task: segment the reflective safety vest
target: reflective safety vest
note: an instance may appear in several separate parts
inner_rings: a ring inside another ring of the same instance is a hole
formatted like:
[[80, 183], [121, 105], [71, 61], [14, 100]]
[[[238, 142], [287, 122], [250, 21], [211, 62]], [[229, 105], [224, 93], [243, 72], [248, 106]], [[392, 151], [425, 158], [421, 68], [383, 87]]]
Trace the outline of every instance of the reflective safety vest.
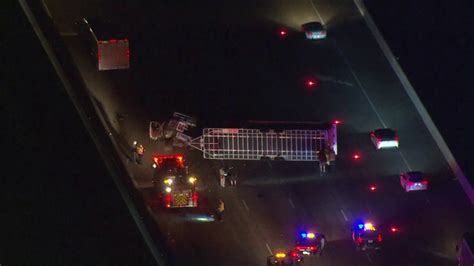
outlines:
[[224, 203], [222, 200], [221, 203], [220, 201], [217, 209], [219, 212], [223, 212], [224, 210]]

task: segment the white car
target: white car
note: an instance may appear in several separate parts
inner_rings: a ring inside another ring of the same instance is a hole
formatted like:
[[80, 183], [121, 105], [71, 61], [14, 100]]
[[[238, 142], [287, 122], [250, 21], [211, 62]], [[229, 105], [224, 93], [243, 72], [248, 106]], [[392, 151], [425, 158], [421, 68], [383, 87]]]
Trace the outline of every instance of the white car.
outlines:
[[394, 148], [398, 148], [399, 146], [399, 141], [397, 133], [393, 130], [388, 128], [383, 128], [385, 129], [377, 129], [371, 132], [370, 135], [371, 140], [374, 145], [375, 145], [376, 149]]
[[401, 174], [400, 177], [400, 183], [402, 187], [406, 192], [422, 190], [427, 190], [428, 186], [428, 180], [426, 176], [421, 172], [417, 171], [409, 171], [411, 172], [406, 172]]
[[302, 31], [305, 33], [306, 39], [311, 40], [318, 40], [325, 39], [327, 35], [327, 32], [324, 26], [319, 22], [309, 22], [302, 25]]
[[155, 140], [157, 140], [162, 137], [163, 131], [162, 125], [159, 122], [155, 121], [151, 121], [149, 124], [149, 135], [150, 139]]

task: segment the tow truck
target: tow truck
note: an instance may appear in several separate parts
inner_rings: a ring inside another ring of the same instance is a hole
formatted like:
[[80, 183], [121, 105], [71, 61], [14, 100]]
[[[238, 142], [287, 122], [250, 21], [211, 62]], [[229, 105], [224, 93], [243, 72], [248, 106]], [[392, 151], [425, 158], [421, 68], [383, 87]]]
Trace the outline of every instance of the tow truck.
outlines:
[[185, 163], [185, 158], [181, 155], [155, 155], [153, 158], [153, 162], [152, 166], [154, 169], [154, 174], [152, 180], [155, 189], [163, 200], [163, 203], [166, 208], [194, 208], [198, 206], [198, 194], [196, 191], [197, 178], [191, 175], [189, 175], [188, 168]]
[[324, 248], [326, 240], [326, 238], [323, 234], [309, 231], [304, 231], [299, 234], [299, 235], [296, 242], [296, 245], [294, 249], [296, 251], [303, 255], [321, 255], [322, 251]]

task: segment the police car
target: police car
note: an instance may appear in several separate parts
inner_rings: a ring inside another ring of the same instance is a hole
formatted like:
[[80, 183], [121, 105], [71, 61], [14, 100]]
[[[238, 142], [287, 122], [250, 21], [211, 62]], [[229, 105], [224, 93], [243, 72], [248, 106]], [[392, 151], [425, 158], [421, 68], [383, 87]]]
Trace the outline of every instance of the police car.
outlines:
[[326, 240], [325, 236], [323, 234], [309, 231], [303, 231], [298, 236], [294, 250], [304, 255], [321, 255], [322, 251], [324, 248]]
[[369, 222], [363, 223], [356, 223], [352, 229], [352, 239], [354, 243], [357, 250], [379, 250], [382, 242], [382, 234], [378, 230], [373, 224]]
[[303, 265], [303, 256], [301, 255], [297, 252], [288, 252], [290, 253], [283, 252], [279, 251], [281, 252], [276, 252], [274, 255], [267, 257], [267, 266], [298, 266]]

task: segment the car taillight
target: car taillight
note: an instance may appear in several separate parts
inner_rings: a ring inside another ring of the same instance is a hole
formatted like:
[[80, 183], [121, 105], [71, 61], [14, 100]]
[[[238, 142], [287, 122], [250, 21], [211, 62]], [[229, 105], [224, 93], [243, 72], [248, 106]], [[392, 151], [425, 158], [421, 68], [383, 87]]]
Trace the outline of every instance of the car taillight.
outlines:
[[360, 237], [357, 237], [356, 242], [358, 244], [362, 244], [363, 240], [362, 237], [358, 236]]
[[421, 184], [426, 186], [427, 184], [428, 186], [428, 181], [425, 180], [421, 182]]
[[381, 234], [378, 234], [377, 239], [378, 242], [381, 242], [382, 241], [382, 237]]
[[192, 195], [192, 199], [193, 203], [196, 203], [198, 200], [198, 195], [195, 191]]

